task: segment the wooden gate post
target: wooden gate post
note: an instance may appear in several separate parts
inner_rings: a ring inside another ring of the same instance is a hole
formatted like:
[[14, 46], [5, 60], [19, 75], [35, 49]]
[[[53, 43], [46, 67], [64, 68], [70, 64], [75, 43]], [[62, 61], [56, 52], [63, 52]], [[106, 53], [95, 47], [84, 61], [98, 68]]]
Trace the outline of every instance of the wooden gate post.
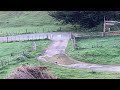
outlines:
[[103, 36], [105, 36], [105, 27], [106, 29], [105, 24], [105, 15], [104, 17], [104, 21], [103, 32]]

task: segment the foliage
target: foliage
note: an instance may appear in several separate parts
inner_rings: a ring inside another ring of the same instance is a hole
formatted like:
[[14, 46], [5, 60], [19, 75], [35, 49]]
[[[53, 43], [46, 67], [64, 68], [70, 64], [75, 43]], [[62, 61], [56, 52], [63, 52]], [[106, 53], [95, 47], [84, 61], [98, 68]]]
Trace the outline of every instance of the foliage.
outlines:
[[75, 24], [77, 23], [86, 28], [92, 28], [102, 23], [103, 23], [104, 19], [104, 15], [107, 21], [108, 20], [120, 20], [119, 17], [120, 19], [120, 12], [118, 11], [52, 11], [48, 13], [50, 14], [48, 15], [50, 15], [55, 18], [59, 21], [61, 20], [65, 22], [66, 23], [70, 23]]

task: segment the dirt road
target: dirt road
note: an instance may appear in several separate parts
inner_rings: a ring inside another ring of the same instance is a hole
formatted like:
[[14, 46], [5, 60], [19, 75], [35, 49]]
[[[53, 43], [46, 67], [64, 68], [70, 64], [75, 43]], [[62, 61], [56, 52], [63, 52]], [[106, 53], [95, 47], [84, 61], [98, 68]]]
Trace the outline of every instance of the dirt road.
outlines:
[[52, 32], [50, 33], [43, 33], [31, 34], [27, 34], [12, 36], [4, 37], [0, 37], [0, 42], [1, 42], [5, 41], [6, 43], [7, 38], [8, 38], [13, 41], [20, 40], [27, 40], [28, 36], [30, 40], [31, 39], [42, 39], [46, 38], [46, 35], [48, 35], [48, 37], [51, 41], [52, 39], [52, 43], [48, 48], [43, 54], [43, 55], [38, 57], [38, 60], [42, 60], [47, 61], [51, 63], [53, 63], [63, 66], [73, 68], [80, 68], [89, 69], [95, 71], [101, 71], [116, 72], [120, 72], [120, 66], [109, 65], [105, 65], [93, 64], [81, 62], [75, 60], [69, 57], [65, 54], [65, 48], [66, 48], [71, 35], [71, 33], [67, 32]]
[[70, 38], [70, 33], [67, 35], [62, 35], [61, 33], [61, 37], [59, 33], [59, 35], [53, 36], [54, 37], [53, 42], [50, 46], [44, 53], [43, 55], [38, 57], [39, 60], [44, 60], [49, 62], [52, 63], [59, 64], [57, 65], [73, 68], [80, 68], [89, 69], [95, 71], [100, 71], [104, 72], [102, 71], [111, 72], [120, 72], [120, 66], [108, 65], [93, 64], [81, 62], [79, 61], [77, 61], [69, 57], [65, 54], [65, 49], [67, 46], [68, 42]]

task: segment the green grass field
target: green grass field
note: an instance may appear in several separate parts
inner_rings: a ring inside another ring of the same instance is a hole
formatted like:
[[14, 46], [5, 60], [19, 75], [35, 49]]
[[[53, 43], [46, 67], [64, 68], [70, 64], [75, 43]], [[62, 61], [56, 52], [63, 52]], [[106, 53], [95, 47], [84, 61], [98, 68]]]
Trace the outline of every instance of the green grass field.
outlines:
[[0, 28], [0, 36], [2, 36], [15, 35], [22, 34], [37, 33], [46, 32], [59, 32], [63, 31], [64, 32], [75, 31], [75, 29], [72, 25], [68, 24], [66, 25], [50, 25], [36, 26], [26, 26], [16, 27], [12, 27]]
[[92, 71], [83, 69], [77, 69], [67, 68], [55, 65], [56, 64], [50, 64], [46, 62], [38, 61], [34, 58], [27, 60], [24, 62], [19, 63], [11, 65], [5, 67], [4, 69], [0, 70], [0, 79], [1, 79], [5, 78], [11, 74], [11, 72], [12, 72], [18, 67], [24, 64], [26, 64], [30, 66], [44, 66], [48, 67], [49, 70], [47, 71], [53, 74], [62, 79], [120, 79], [120, 73], [117, 73], [113, 72], [115, 73], [109, 72], [100, 72], [92, 73]]
[[0, 11], [0, 36], [13, 35], [28, 33], [32, 33], [45, 32], [49, 32], [64, 31], [75, 31], [80, 28], [75, 28], [74, 25], [68, 24], [61, 24], [61, 22], [59, 22], [53, 18], [54, 17], [49, 16], [47, 11]]
[[66, 50], [66, 51], [68, 54], [68, 55], [77, 60], [90, 63], [103, 64], [109, 64], [116, 65], [120, 65], [120, 37], [118, 36], [114, 37], [93, 38], [83, 39], [79, 39], [76, 41], [79, 46], [80, 47], [84, 49], [77, 50], [73, 49], [72, 44], [72, 42], [69, 42], [68, 46]]
[[[47, 47], [50, 43], [50, 41], [46, 40], [42, 40], [38, 41], [35, 41], [37, 46], [37, 50], [36, 51], [32, 51], [32, 41], [17, 42], [9, 43], [0, 43], [0, 61], [9, 61], [7, 60], [12, 61], [13, 59], [13, 61], [20, 56], [23, 55], [23, 52], [27, 54], [30, 54], [28, 55], [32, 58], [36, 57], [36, 55], [41, 54], [44, 49], [47, 48]], [[11, 55], [12, 53], [12, 57]]]
[[[1, 66], [1, 61], [4, 62], [8, 61], [13, 63], [10, 63], [12, 64], [6, 65], [2, 68], [1, 67], [0, 72], [2, 72], [2, 69], [3, 71], [6, 67], [10, 66], [11, 69], [12, 65], [15, 66], [13, 65], [18, 65], [20, 63], [25, 62], [30, 59], [34, 59], [33, 58], [35, 59], [38, 55], [42, 54], [43, 50], [45, 50], [48, 46], [50, 43], [50, 41], [48, 40], [41, 40], [39, 41], [35, 41], [37, 46], [37, 50], [33, 51], [32, 50], [32, 41], [19, 42], [5, 43], [0, 43], [0, 58], [1, 56], [0, 61], [0, 68]], [[23, 50], [24, 52], [27, 56], [28, 57], [24, 59], [24, 62], [22, 58], [20, 62], [18, 62], [17, 58], [23, 55]], [[11, 55], [12, 53], [12, 57]], [[1, 73], [0, 75], [1, 77]], [[8, 71], [9, 73], [9, 70]]]
[[[48, 72], [49, 72], [59, 77], [59, 78], [66, 79], [99, 79], [97, 78], [104, 79], [113, 79], [117, 78], [115, 79], [120, 79], [120, 73], [116, 73], [100, 72], [92, 73], [92, 71], [90, 70], [80, 69], [76, 69], [68, 68], [60, 66], [54, 64], [50, 64], [46, 62], [38, 61], [37, 61], [36, 57], [40, 54], [41, 54], [44, 49], [47, 48], [50, 43], [50, 41], [46, 40], [47, 41], [42, 40], [40, 41], [36, 41], [37, 45], [37, 50], [32, 52], [30, 52], [33, 57], [27, 58], [25, 59], [27, 60], [18, 63], [14, 63], [6, 66], [4, 68], [0, 69], [0, 79], [3, 79], [10, 75], [16, 68], [24, 64], [26, 64], [30, 66], [47, 66], [48, 68]], [[15, 56], [19, 55], [15, 53], [20, 53], [20, 55], [22, 51], [27, 51], [31, 49], [31, 47], [32, 41], [27, 41], [25, 42], [21, 42], [5, 43], [1, 43], [0, 46], [1, 47], [0, 50], [1, 59], [0, 60], [3, 58], [3, 59], [8, 60], [8, 58], [10, 58], [9, 54], [14, 53], [14, 57]]]
[[59, 30], [60, 26], [54, 25], [46, 25], [42, 26], [28, 26], [16, 27], [12, 27], [0, 28], [0, 36], [14, 35], [23, 34], [35, 33], [48, 32], [55, 32]]
[[60, 26], [56, 24], [61, 24], [58, 22], [50, 16], [48, 15], [47, 11], [0, 11], [0, 36], [13, 35], [19, 34], [30, 33], [44, 32], [55, 31], [59, 30]]

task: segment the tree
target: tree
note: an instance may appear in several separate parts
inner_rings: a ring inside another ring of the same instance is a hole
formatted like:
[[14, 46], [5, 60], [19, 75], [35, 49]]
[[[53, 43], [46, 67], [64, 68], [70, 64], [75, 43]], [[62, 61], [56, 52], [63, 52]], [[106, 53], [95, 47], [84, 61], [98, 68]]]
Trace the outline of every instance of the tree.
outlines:
[[91, 28], [95, 27], [100, 24], [103, 23], [104, 17], [105, 16], [107, 20], [120, 20], [120, 11], [52, 11], [48, 12], [49, 14], [50, 15], [55, 18], [55, 19], [59, 21], [63, 20], [65, 24], [66, 23], [79, 24], [84, 27], [87, 28]]

